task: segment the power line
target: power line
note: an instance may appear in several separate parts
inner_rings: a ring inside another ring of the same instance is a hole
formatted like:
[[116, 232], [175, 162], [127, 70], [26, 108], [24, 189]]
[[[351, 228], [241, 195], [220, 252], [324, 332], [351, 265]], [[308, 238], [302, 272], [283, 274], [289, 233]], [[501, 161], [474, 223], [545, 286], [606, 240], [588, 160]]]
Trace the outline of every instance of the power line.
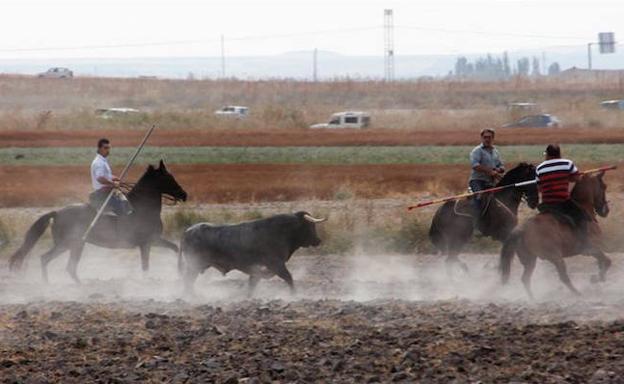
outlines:
[[532, 34], [514, 33], [497, 31], [470, 30], [441, 28], [435, 27], [429, 27], [406, 25], [397, 25], [396, 28], [401, 29], [407, 29], [440, 32], [452, 34], [463, 34], [467, 33], [472, 34], [477, 34], [489, 36], [497, 36], [520, 37], [546, 39], [555, 39], [578, 40], [587, 40], [587, 37], [581, 36], [573, 36], [551, 35]]
[[[92, 45], [68, 46], [46, 47], [16, 48], [8, 48], [0, 49], [0, 52], [35, 52], [58, 51], [111, 49], [112, 48], [133, 48], [142, 47], [165, 46], [200, 44], [213, 43], [220, 43], [221, 39], [204, 39], [200, 40], [192, 40], [170, 41], [132, 43]], [[370, 30], [378, 30], [380, 26], [366, 27], [348, 28], [291, 33], [253, 36], [245, 36], [228, 38], [228, 41], [240, 41], [263, 40], [287, 38], [314, 35], [356, 32]]]

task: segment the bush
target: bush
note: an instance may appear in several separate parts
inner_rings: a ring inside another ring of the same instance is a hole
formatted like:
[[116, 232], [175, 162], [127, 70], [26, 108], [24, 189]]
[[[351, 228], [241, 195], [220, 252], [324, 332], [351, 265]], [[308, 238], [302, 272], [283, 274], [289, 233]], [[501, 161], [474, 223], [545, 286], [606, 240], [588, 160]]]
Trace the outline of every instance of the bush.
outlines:
[[10, 242], [12, 235], [10, 230], [7, 225], [5, 225], [3, 221], [0, 221], [0, 250], [4, 249], [6, 247], [10, 244]]
[[164, 220], [164, 228], [166, 233], [170, 234], [179, 235], [185, 230], [192, 225], [199, 222], [207, 221], [206, 217], [191, 210], [178, 210], [173, 213], [165, 216], [163, 222]]

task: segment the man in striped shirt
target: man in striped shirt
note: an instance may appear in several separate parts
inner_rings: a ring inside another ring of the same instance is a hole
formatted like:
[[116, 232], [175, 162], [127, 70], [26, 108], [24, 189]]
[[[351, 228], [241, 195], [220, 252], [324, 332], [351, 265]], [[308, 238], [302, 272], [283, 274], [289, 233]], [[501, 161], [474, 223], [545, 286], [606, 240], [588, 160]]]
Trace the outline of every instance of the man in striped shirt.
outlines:
[[558, 144], [549, 144], [544, 153], [546, 160], [536, 167], [538, 186], [541, 197], [541, 203], [538, 207], [539, 211], [565, 215], [572, 218], [577, 228], [583, 244], [585, 244], [587, 237], [587, 224], [588, 218], [586, 214], [575, 202], [571, 200], [571, 185], [576, 182], [580, 176], [579, 170], [572, 161], [561, 157], [561, 150]]

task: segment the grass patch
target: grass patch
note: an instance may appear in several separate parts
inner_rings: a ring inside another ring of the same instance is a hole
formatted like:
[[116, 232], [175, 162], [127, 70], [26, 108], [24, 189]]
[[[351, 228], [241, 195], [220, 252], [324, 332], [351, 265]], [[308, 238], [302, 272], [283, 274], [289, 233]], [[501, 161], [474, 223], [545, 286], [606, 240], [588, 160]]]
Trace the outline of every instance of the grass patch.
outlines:
[[[146, 147], [136, 162], [144, 164], [150, 163], [154, 164], [163, 159], [170, 163], [183, 164], [315, 164], [323, 165], [342, 164], [466, 164], [472, 146], [364, 146], [360, 147]], [[94, 149], [83, 147], [73, 148], [0, 148], [0, 163], [4, 165], [88, 165], [94, 157]], [[565, 156], [572, 158], [578, 162], [615, 162], [623, 159], [624, 144], [573, 144], [564, 146]], [[535, 163], [542, 161], [543, 145], [523, 145], [521, 146], [500, 146], [500, 151], [507, 162], [529, 161]], [[115, 148], [110, 162], [116, 166], [123, 166], [135, 148], [120, 147]]]

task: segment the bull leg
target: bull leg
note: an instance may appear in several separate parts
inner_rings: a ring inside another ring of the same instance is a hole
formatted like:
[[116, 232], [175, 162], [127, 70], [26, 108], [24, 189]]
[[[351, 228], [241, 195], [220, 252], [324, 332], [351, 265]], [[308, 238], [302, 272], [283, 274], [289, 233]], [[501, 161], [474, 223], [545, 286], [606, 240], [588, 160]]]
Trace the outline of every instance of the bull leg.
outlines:
[[571, 292], [575, 294], [576, 296], [580, 296], [581, 294], [573, 285], [568, 275], [566, 265], [563, 259], [560, 255], [555, 255], [549, 259], [555, 266], [559, 275], [560, 280], [569, 288]]
[[58, 256], [66, 250], [66, 249], [55, 244], [50, 250], [41, 255], [41, 266], [42, 278], [45, 283], [49, 283], [47, 267], [49, 262]]
[[294, 282], [293, 281], [292, 276], [285, 266], [285, 264], [280, 264], [275, 271], [276, 274], [287, 283], [289, 287], [292, 294], [296, 293], [295, 292]]
[[178, 246], [174, 243], [165, 239], [159, 237], [152, 242], [152, 245], [157, 247], [166, 248], [172, 250], [177, 255], [179, 251], [179, 250]]
[[199, 270], [192, 265], [186, 264], [185, 269], [183, 274], [184, 290], [184, 295], [194, 295], [194, 283], [199, 274]]
[[81, 284], [80, 280], [77, 275], [77, 267], [81, 257], [84, 246], [83, 242], [78, 244], [75, 244], [71, 247], [70, 252], [70, 258], [67, 265], [66, 269], [68, 273], [69, 273], [71, 277], [77, 284]]
[[255, 274], [251, 274], [249, 277], [248, 294], [249, 297], [252, 297], [254, 291], [257, 285], [261, 278], [259, 275]]
[[151, 247], [149, 243], [140, 246], [141, 264], [142, 270], [145, 274], [149, 269], [149, 263], [150, 249]]

